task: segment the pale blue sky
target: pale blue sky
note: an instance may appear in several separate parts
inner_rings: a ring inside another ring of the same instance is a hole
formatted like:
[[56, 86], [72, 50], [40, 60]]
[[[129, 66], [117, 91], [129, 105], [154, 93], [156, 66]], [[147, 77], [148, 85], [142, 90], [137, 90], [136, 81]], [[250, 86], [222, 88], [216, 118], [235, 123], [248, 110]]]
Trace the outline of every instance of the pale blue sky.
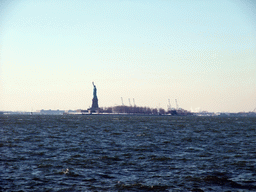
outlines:
[[0, 89], [0, 110], [75, 109], [86, 109], [91, 105], [93, 87], [91, 83], [93, 80], [98, 89], [98, 98], [100, 107], [112, 106], [121, 104], [121, 96], [128, 106], [128, 98], [135, 98], [136, 105], [143, 106], [167, 108], [169, 98], [173, 107], [177, 98], [180, 107], [188, 110], [198, 108], [210, 111], [252, 111], [256, 106], [256, 2], [251, 0], [239, 0], [191, 1], [158, 0], [144, 1], [135, 0], [91, 1], [78, 0], [34, 1], [30, 0], [10, 1], [5, 0], [0, 2]]

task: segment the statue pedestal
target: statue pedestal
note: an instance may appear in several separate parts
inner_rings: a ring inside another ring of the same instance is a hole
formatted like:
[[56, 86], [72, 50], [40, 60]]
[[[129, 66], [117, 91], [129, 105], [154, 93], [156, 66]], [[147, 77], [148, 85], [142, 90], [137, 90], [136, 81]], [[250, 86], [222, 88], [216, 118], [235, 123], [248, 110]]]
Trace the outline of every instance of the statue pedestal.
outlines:
[[92, 109], [97, 109], [98, 107], [98, 99], [97, 98], [93, 98], [92, 101]]
[[90, 109], [91, 112], [96, 112], [96, 109], [97, 111], [99, 107], [98, 106], [98, 99], [97, 98], [93, 98], [92, 101], [92, 107]]

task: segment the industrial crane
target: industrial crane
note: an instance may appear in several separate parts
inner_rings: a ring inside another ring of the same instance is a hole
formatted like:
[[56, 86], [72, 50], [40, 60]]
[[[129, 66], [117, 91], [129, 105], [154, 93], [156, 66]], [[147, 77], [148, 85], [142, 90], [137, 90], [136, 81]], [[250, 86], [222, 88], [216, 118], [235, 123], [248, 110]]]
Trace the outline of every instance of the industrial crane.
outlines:
[[176, 105], [176, 110], [180, 109], [179, 108], [178, 106], [177, 99], [175, 99]]
[[132, 106], [130, 101], [130, 97], [128, 100], [129, 100], [129, 105]]
[[171, 111], [171, 108], [170, 99], [168, 99], [168, 111]]

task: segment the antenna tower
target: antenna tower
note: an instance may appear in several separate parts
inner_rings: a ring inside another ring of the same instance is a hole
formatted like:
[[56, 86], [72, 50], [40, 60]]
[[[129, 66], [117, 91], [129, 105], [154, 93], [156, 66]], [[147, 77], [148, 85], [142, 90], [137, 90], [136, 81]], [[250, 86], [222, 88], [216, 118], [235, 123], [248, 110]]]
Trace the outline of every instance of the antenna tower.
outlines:
[[121, 96], [121, 101], [123, 106], [124, 106], [123, 99]]

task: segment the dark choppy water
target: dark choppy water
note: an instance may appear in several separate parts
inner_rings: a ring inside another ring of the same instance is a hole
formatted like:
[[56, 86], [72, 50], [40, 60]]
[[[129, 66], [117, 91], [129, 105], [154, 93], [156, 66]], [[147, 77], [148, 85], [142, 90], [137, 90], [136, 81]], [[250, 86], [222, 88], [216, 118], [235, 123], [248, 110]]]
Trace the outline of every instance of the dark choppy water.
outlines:
[[1, 154], [0, 175], [0, 191], [256, 191], [256, 118], [200, 117], [143, 116], [46, 116], [5, 115], [0, 117], [0, 132], [1, 136], [0, 149]]

